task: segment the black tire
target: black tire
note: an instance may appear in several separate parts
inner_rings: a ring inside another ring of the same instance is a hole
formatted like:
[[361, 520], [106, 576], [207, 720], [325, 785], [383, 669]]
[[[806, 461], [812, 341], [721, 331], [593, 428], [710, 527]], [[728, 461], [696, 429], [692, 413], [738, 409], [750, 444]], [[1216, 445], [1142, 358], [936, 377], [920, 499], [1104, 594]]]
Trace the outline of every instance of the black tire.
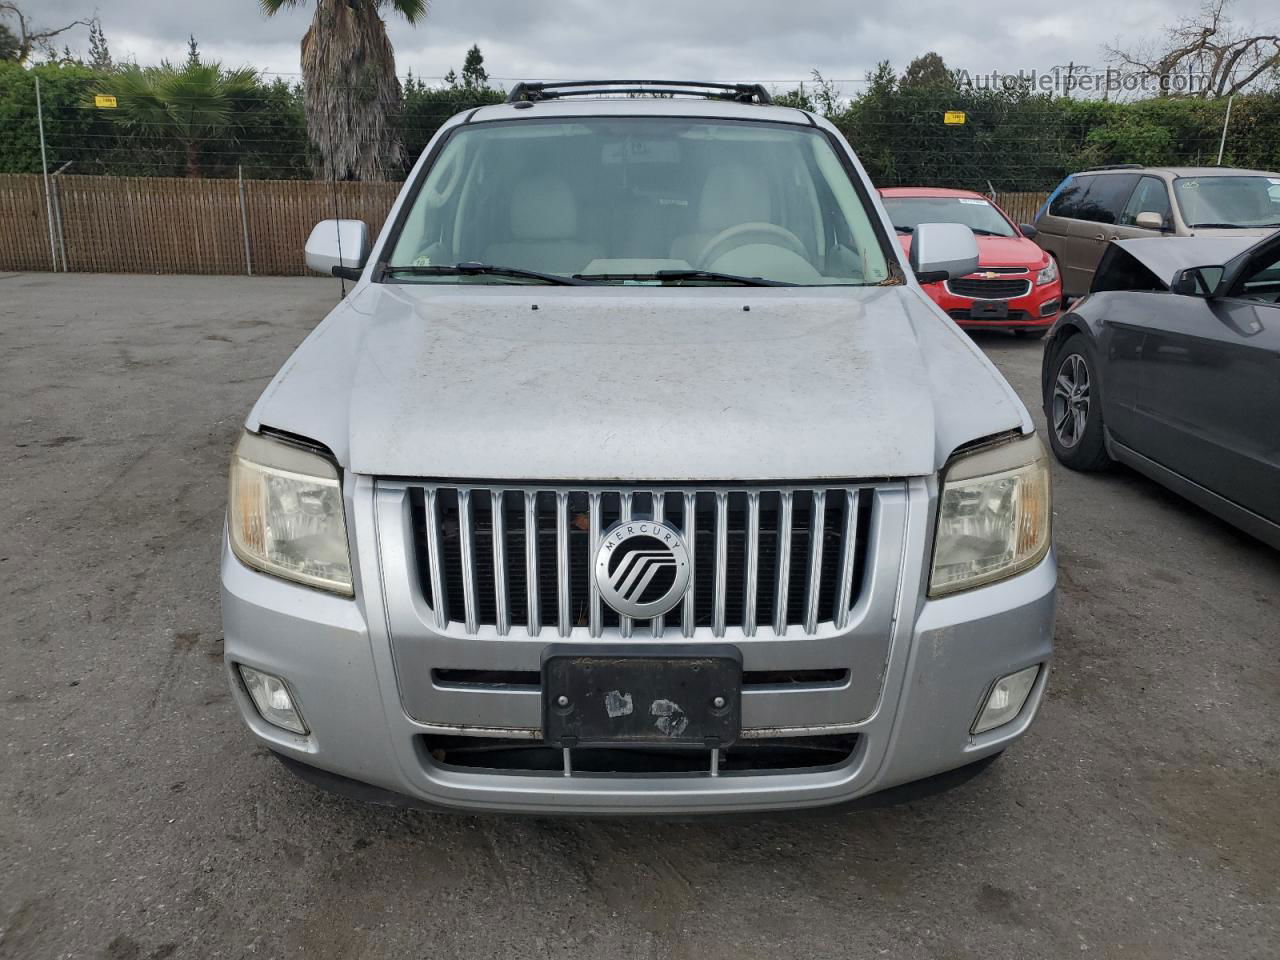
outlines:
[[1070, 469], [1082, 471], [1098, 471], [1110, 466], [1111, 460], [1105, 449], [1100, 384], [1096, 354], [1090, 341], [1078, 332], [1055, 344], [1048, 368], [1047, 380], [1043, 385], [1049, 444], [1058, 460]]
[[1048, 331], [1047, 327], [1040, 329], [1018, 329], [1014, 331], [1016, 338], [1034, 341], [1043, 339]]

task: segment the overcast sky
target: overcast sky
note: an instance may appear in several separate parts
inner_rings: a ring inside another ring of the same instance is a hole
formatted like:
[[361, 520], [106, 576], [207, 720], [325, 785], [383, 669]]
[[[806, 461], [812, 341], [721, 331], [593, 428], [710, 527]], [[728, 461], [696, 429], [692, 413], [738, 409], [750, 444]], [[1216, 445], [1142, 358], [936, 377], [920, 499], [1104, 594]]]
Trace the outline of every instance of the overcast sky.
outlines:
[[[480, 44], [490, 76], [499, 79], [629, 77], [766, 81], [781, 86], [808, 77], [814, 68], [852, 93], [867, 69], [886, 58], [900, 71], [914, 56], [932, 49], [941, 54], [949, 66], [979, 73], [1043, 70], [1073, 62], [1103, 69], [1105, 43], [1128, 45], [1198, 9], [1199, 0], [1021, 0], [1017, 2], [958, 4], [932, 0], [904, 0], [860, 10], [852, 0], [737, 0], [647, 0], [643, 3], [596, 0], [559, 0], [542, 4], [504, 0], [433, 0], [429, 17], [414, 28], [387, 13], [399, 72], [436, 78], [461, 65], [467, 47]], [[307, 2], [268, 19], [253, 0], [28, 0], [24, 5], [41, 26], [99, 14], [114, 57], [143, 63], [182, 58], [188, 34], [194, 33], [206, 57], [290, 75], [299, 72], [298, 44], [315, 6]], [[1280, 26], [1273, 0], [1235, 0], [1235, 18], [1241, 22]], [[84, 30], [67, 36], [73, 50], [88, 47]]]

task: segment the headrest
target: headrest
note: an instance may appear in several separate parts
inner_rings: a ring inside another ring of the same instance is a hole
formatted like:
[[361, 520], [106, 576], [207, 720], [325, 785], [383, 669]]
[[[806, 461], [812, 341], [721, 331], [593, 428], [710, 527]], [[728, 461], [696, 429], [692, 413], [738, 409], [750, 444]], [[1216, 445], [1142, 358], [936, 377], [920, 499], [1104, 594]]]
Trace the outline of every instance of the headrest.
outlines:
[[577, 230], [577, 207], [575, 198], [567, 182], [557, 177], [548, 175], [537, 175], [523, 178], [515, 184], [511, 204], [511, 229], [514, 240], [558, 240], [575, 238]]
[[739, 163], [734, 163], [715, 170], [709, 175], [702, 192], [699, 209], [699, 225], [703, 231], [717, 233], [728, 227], [749, 222], [772, 222], [772, 208], [768, 181], [758, 170]]

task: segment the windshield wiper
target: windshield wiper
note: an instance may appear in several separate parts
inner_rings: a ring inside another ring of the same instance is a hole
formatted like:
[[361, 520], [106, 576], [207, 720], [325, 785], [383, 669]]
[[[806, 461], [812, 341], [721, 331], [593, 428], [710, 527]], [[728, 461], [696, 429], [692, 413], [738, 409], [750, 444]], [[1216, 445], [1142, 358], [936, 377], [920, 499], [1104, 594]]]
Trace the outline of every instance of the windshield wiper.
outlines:
[[487, 275], [538, 280], [545, 283], [563, 285], [584, 285], [582, 281], [574, 278], [519, 268], [473, 262], [463, 262], [452, 265], [419, 265], [385, 266], [383, 274], [397, 274], [411, 276], [474, 276]]
[[758, 277], [749, 277], [697, 269], [671, 269], [647, 273], [613, 273], [575, 274], [574, 278], [580, 281], [596, 282], [657, 281], [664, 283], [688, 280], [702, 280], [717, 281], [747, 286], [796, 286], [790, 282], [770, 280]]
[[1189, 229], [1203, 228], [1210, 229], [1246, 229], [1239, 224], [1229, 223], [1219, 223], [1208, 222], [1202, 223], [1189, 224]]
[[1002, 237], [1009, 237], [1010, 235], [980, 228], [975, 228], [971, 227], [971, 232], [979, 236]]
[[897, 233], [906, 234], [910, 234], [914, 233], [914, 227], [907, 226], [903, 226], [895, 225], [894, 228]]

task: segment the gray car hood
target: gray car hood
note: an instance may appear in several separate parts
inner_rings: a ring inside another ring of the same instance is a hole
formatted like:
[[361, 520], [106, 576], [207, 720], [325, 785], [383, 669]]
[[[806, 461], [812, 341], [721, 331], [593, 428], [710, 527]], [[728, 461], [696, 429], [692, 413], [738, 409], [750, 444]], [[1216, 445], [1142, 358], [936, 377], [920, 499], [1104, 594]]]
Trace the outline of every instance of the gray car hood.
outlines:
[[373, 475], [501, 480], [685, 480], [844, 479], [931, 474], [962, 442], [1031, 424], [1024, 408], [977, 348], [912, 286], [824, 289], [690, 288], [653, 289], [362, 283], [300, 346], [260, 398], [247, 426], [281, 429], [323, 443], [353, 472]]
[[1259, 242], [1255, 237], [1237, 234], [1229, 236], [1139, 238], [1113, 241], [1149, 269], [1166, 287], [1170, 286], [1182, 270], [1192, 267], [1224, 264]]

